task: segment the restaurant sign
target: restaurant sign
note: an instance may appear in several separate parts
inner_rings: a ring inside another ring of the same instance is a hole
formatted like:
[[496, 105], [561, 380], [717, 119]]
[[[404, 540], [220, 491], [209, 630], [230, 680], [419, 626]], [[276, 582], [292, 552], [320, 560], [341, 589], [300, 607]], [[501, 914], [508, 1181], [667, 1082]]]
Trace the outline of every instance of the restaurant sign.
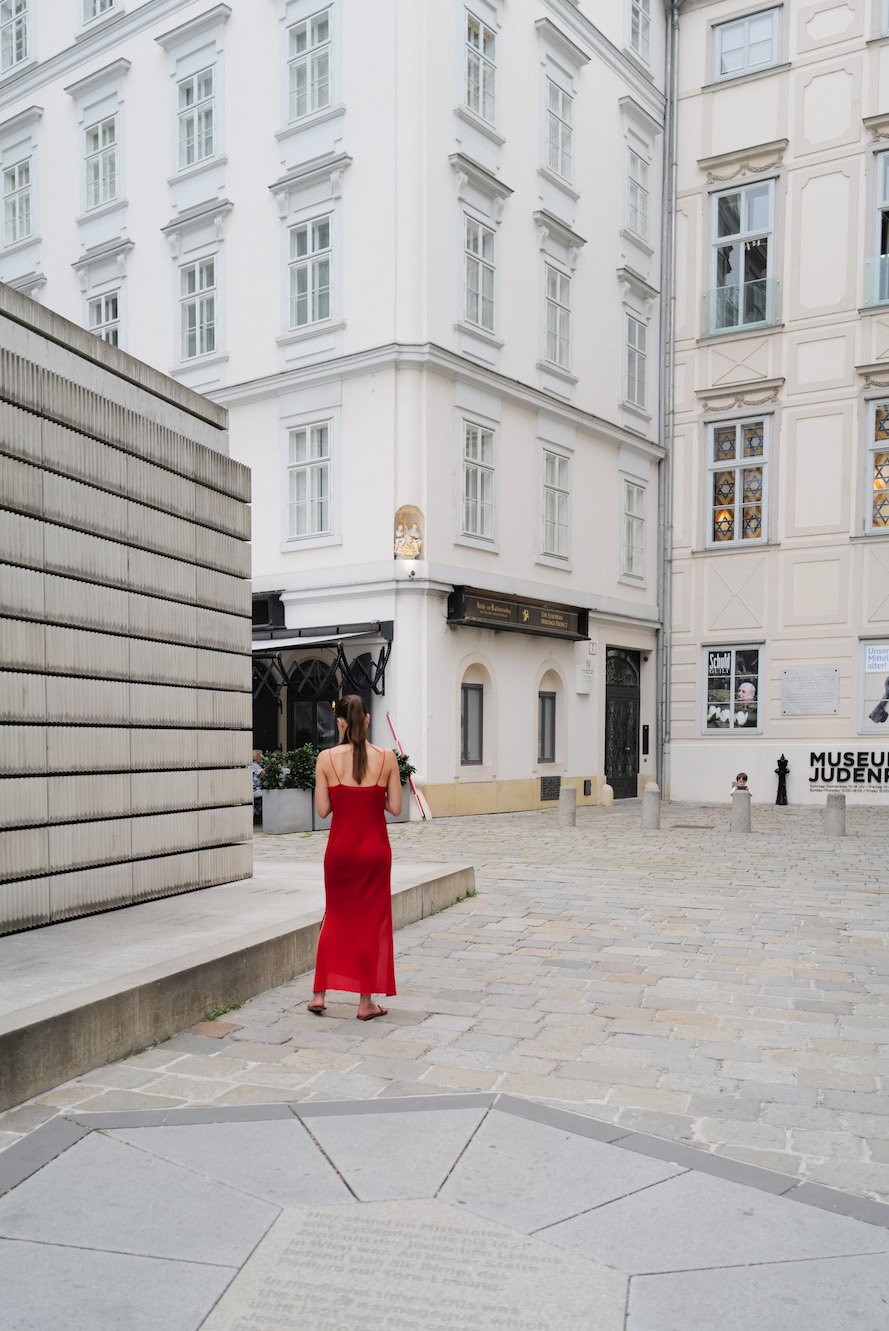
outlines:
[[459, 625], [490, 628], [535, 635], [582, 641], [588, 637], [588, 612], [582, 609], [521, 598], [498, 596], [458, 586], [448, 599], [448, 622]]

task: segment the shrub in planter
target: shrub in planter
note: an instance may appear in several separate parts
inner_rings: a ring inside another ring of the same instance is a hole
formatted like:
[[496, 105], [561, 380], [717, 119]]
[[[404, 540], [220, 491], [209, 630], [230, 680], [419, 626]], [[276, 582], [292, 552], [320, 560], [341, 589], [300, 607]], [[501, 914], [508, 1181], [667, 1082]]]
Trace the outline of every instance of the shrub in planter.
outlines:
[[283, 789], [284, 784], [284, 754], [278, 750], [265, 752], [262, 756], [261, 763], [261, 770], [258, 777], [258, 787], [264, 791]]
[[315, 770], [319, 751], [315, 745], [308, 743], [283, 755], [286, 771], [283, 788], [307, 791], [313, 791], [315, 784]]
[[398, 765], [400, 780], [403, 787], [408, 783], [410, 777], [415, 773], [417, 769], [409, 760], [409, 755], [393, 750], [395, 752]]

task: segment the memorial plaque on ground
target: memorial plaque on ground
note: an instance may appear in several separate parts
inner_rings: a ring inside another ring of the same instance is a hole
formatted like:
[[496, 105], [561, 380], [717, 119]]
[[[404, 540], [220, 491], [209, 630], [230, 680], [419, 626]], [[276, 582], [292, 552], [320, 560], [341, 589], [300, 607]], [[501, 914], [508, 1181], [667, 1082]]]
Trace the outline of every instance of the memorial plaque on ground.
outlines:
[[582, 1326], [585, 1331], [623, 1331], [627, 1281], [619, 1273], [440, 1202], [428, 1200], [344, 1205], [283, 1212], [202, 1327], [202, 1331], [270, 1331], [311, 1326], [314, 1331], [353, 1331], [361, 1327], [382, 1331], [550, 1331]]

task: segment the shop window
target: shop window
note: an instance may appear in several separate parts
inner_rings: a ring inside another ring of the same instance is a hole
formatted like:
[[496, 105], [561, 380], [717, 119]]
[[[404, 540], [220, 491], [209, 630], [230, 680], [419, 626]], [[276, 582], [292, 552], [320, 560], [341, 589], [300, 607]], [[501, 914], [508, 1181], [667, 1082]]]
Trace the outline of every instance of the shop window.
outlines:
[[749, 732], [759, 732], [763, 729], [759, 711], [761, 688], [761, 647], [719, 646], [706, 649], [706, 704], [705, 729], [707, 733], [739, 729]]

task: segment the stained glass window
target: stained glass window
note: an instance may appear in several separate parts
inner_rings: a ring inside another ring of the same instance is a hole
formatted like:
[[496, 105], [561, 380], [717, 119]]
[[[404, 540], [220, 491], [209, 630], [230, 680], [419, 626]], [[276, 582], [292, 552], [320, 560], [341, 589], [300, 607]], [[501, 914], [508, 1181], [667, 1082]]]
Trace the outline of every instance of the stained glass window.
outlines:
[[711, 427], [710, 468], [710, 521], [708, 539], [715, 543], [762, 540], [765, 536], [765, 493], [766, 437], [764, 419], [720, 424]]

